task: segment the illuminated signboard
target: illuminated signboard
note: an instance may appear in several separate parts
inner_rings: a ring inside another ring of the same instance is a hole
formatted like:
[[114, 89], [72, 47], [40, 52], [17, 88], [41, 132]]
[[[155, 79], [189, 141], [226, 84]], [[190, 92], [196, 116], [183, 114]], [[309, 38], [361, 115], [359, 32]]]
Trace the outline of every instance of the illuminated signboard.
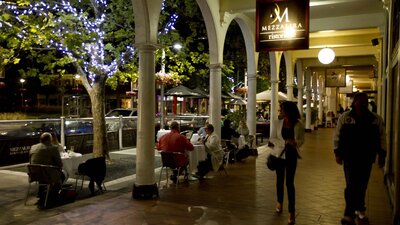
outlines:
[[309, 49], [309, 0], [257, 0], [256, 5], [256, 47], [257, 51], [280, 51], [300, 49]]

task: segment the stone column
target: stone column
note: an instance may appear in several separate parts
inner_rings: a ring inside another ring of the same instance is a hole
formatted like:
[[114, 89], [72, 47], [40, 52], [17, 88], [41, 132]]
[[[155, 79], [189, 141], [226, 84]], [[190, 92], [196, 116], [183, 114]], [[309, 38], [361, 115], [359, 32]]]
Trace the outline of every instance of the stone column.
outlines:
[[154, 122], [155, 114], [155, 56], [154, 54], [157, 46], [149, 44], [145, 44], [141, 45], [137, 45], [139, 57], [139, 78], [138, 107], [137, 130], [136, 175], [136, 180], [133, 187], [132, 196], [134, 198], [151, 198], [154, 196], [158, 196], [158, 188], [155, 179], [154, 167], [155, 163], [155, 158], [154, 141], [155, 133], [154, 126], [149, 126], [149, 121]]
[[307, 104], [306, 111], [306, 122], [305, 126], [306, 132], [311, 132], [311, 97], [312, 93], [311, 86], [311, 79], [312, 73], [310, 69], [306, 69], [305, 74], [306, 93], [306, 106]]
[[279, 74], [280, 61], [282, 53], [283, 52], [269, 52], [271, 71], [271, 99], [270, 120], [270, 137], [272, 138], [276, 137], [276, 122], [278, 119], [278, 111], [279, 107], [278, 96], [278, 88], [279, 78], [278, 74]]
[[332, 111], [335, 115], [335, 117], [337, 113], [336, 106], [336, 89], [338, 88], [330, 87], [332, 88], [327, 88], [326, 90], [328, 102], [327, 107], [328, 105], [328, 110], [326, 111]]
[[209, 65], [210, 71], [210, 86], [209, 107], [209, 114], [210, 118], [209, 121], [214, 127], [214, 131], [220, 138], [221, 136], [221, 102], [222, 104], [221, 97], [221, 71], [223, 64], [211, 64]]
[[256, 130], [256, 93], [257, 81], [256, 74], [254, 73], [252, 74], [248, 73], [248, 79], [247, 77], [248, 83], [248, 89], [247, 108], [247, 123], [249, 130], [249, 134], [254, 136], [255, 138]]
[[324, 110], [323, 106], [324, 92], [324, 79], [322, 74], [318, 74], [318, 87], [319, 103], [318, 117], [319, 121], [318, 125], [322, 127], [323, 127], [323, 114]]
[[[318, 72], [312, 72], [312, 91], [313, 95], [312, 97], [313, 101], [312, 106], [312, 110], [316, 110], [318, 106], [317, 104], [318, 100]], [[317, 121], [315, 122], [314, 123], [314, 127], [315, 129], [319, 127], [318, 126], [319, 122]]]
[[287, 95], [287, 99], [288, 101], [292, 101], [294, 100], [293, 89], [293, 76], [294, 78], [293, 72], [294, 74], [292, 63], [292, 58], [290, 52], [285, 52], [284, 57], [285, 57], [286, 71], [286, 79]]
[[300, 114], [301, 117], [303, 117], [303, 79], [303, 73], [304, 73], [302, 65], [302, 61], [298, 59], [296, 63], [297, 75], [297, 85], [298, 89], [297, 104]]

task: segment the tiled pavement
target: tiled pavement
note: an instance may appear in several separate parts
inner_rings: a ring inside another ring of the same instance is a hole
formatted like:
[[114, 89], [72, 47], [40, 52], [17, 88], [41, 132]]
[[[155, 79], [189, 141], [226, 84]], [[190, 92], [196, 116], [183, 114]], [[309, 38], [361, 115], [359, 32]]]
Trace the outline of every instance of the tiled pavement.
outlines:
[[[84, 197], [73, 203], [47, 210], [38, 210], [30, 201], [28, 206], [24, 206], [23, 201], [27, 185], [26, 175], [0, 170], [0, 225], [35, 224], [45, 225], [61, 224], [70, 225], [74, 224], [141, 225], [156, 225], [171, 224], [188, 225], [192, 224], [213, 225], [279, 225], [287, 223], [287, 202], [285, 198], [284, 213], [278, 215], [274, 212], [275, 200], [275, 173], [266, 169], [265, 160], [268, 150], [261, 145], [258, 158], [250, 157], [243, 162], [229, 165], [227, 169], [228, 175], [221, 173], [212, 174], [210, 178], [203, 181], [193, 181], [188, 184], [181, 184], [176, 188], [172, 186], [160, 188], [160, 198], [152, 200], [135, 200], [131, 198], [131, 190], [135, 176], [107, 183], [108, 192], [94, 197]], [[325, 128], [306, 134], [306, 141], [302, 149], [302, 158], [298, 164], [295, 183], [296, 187], [296, 224], [310, 225], [315, 224], [339, 224], [344, 207], [344, 180], [342, 168], [335, 163], [332, 151], [332, 137], [333, 129]], [[391, 210], [386, 189], [383, 183], [383, 172], [374, 165], [366, 200], [369, 219], [371, 225], [391, 225]], [[86, 196], [84, 191], [80, 196]]]

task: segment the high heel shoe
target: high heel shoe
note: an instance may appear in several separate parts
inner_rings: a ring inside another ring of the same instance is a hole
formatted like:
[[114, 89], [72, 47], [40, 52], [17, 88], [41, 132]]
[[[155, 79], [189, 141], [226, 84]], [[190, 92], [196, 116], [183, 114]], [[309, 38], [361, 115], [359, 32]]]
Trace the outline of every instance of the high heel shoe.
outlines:
[[288, 224], [289, 225], [294, 225], [295, 223], [295, 213], [289, 213]]
[[276, 208], [275, 209], [278, 214], [282, 212], [282, 204], [278, 202], [276, 205]]

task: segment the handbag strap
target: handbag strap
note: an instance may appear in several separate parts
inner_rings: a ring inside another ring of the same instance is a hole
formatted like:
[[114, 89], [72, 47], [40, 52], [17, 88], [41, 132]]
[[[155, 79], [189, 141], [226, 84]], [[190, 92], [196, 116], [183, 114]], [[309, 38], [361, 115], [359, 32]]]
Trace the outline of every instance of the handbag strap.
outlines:
[[280, 152], [279, 158], [281, 158], [286, 149], [285, 147], [281, 153]]

